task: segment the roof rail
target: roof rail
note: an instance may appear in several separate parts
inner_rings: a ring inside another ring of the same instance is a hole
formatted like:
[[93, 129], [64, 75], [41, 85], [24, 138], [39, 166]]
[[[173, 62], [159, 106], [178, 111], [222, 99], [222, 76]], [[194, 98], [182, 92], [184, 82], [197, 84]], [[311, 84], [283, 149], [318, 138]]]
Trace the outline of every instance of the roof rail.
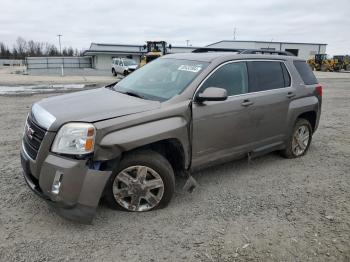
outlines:
[[199, 48], [192, 51], [194, 53], [198, 53], [215, 52], [237, 52], [239, 53], [246, 49], [236, 49], [222, 48], [218, 48], [202, 47], [204, 48]]
[[265, 49], [239, 49], [219, 48], [214, 48], [202, 47], [204, 48], [199, 48], [192, 51], [193, 53], [197, 53], [216, 52], [235, 52], [239, 54], [266, 54], [277, 55], [292, 56], [296, 56], [290, 52], [286, 51], [269, 50]]
[[241, 50], [243, 51], [239, 53], [242, 54], [266, 54], [277, 55], [292, 56], [296, 56], [293, 53], [286, 51], [271, 50], [265, 49], [247, 49], [245, 50]]

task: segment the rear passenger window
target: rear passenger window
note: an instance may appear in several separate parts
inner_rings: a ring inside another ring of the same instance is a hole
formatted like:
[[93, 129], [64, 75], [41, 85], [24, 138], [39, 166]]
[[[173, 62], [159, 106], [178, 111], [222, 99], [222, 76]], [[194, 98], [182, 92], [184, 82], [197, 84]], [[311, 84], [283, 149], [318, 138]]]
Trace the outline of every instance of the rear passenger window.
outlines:
[[298, 72], [305, 84], [306, 85], [310, 85], [317, 84], [318, 82], [312, 71], [310, 67], [306, 62], [302, 61], [295, 61], [293, 62]]
[[250, 92], [256, 92], [269, 90], [281, 88], [288, 86], [290, 86], [290, 77], [288, 72], [283, 63], [279, 62], [269, 61], [254, 61], [249, 63], [250, 71], [254, 77], [251, 82], [249, 89]]
[[248, 76], [246, 64], [245, 62], [235, 62], [224, 65], [215, 71], [204, 83], [201, 88], [202, 92], [203, 90], [209, 87], [215, 87], [222, 88], [227, 90], [227, 95], [229, 96], [241, 94], [248, 92]]

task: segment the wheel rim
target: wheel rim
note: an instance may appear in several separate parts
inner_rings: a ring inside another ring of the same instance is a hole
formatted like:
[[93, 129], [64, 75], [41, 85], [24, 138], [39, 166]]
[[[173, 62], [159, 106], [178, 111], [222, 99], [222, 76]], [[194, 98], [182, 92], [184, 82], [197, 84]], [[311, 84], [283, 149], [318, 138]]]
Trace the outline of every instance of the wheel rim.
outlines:
[[307, 148], [310, 138], [310, 133], [309, 128], [305, 125], [301, 125], [294, 133], [292, 143], [292, 150], [294, 155], [299, 156], [303, 154]]
[[161, 177], [156, 171], [149, 167], [145, 166], [130, 166], [117, 174], [113, 183], [113, 194], [115, 199], [117, 203], [126, 209], [130, 211], [146, 211], [151, 209], [158, 205], [161, 200], [163, 196], [164, 190], [164, 185], [163, 181]]

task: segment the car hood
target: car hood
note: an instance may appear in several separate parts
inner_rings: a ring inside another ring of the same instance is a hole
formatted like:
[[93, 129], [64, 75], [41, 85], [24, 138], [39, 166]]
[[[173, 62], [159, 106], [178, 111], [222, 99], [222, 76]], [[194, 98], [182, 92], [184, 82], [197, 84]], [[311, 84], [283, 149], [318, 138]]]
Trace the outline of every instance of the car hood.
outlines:
[[103, 120], [137, 113], [156, 109], [160, 107], [160, 102], [141, 99], [114, 91], [108, 88], [97, 88], [99, 89], [88, 90], [44, 99], [34, 104], [32, 108], [32, 116], [37, 123], [49, 131], [56, 131], [63, 124], [69, 122], [95, 122]]

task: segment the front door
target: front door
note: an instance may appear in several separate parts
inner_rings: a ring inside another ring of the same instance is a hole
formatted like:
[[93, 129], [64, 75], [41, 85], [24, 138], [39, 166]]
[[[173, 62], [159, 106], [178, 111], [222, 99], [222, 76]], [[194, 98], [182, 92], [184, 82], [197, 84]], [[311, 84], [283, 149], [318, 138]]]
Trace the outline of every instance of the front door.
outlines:
[[209, 87], [217, 87], [226, 89], [228, 96], [227, 100], [218, 102], [208, 101], [201, 104], [197, 103], [193, 103], [193, 123], [192, 166], [194, 167], [208, 164], [216, 160], [241, 154], [244, 152], [249, 151], [255, 141], [253, 133], [257, 131], [253, 129], [254, 120], [253, 122], [252, 108], [245, 100], [245, 95], [248, 91], [248, 74], [246, 62], [229, 62], [217, 68], [202, 84], [198, 92], [199, 94]]

